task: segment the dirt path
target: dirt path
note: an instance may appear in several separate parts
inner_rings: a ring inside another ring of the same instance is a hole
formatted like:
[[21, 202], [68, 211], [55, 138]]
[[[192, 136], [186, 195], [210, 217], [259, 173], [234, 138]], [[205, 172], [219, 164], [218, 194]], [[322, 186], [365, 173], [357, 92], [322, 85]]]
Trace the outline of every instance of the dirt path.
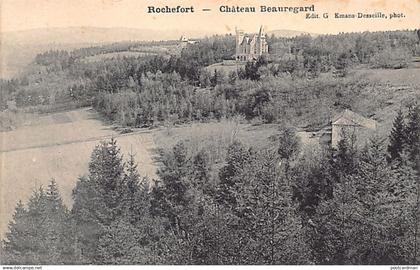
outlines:
[[121, 151], [126, 158], [129, 152], [135, 153], [139, 171], [142, 176], [147, 176], [152, 179], [156, 177], [156, 166], [152, 155], [155, 145], [151, 133], [143, 130], [127, 134], [121, 134], [103, 123], [95, 112], [87, 108], [65, 112], [45, 115], [31, 121], [26, 126], [12, 131], [0, 133], [0, 214], [0, 235], [3, 236], [7, 229], [7, 225], [14, 211], [15, 206], [18, 200], [27, 201], [33, 190], [41, 185], [46, 186], [53, 177], [57, 182], [64, 201], [69, 207], [72, 203], [71, 193], [79, 176], [86, 174], [91, 153], [94, 148], [101, 140], [108, 139], [112, 137], [116, 138]]

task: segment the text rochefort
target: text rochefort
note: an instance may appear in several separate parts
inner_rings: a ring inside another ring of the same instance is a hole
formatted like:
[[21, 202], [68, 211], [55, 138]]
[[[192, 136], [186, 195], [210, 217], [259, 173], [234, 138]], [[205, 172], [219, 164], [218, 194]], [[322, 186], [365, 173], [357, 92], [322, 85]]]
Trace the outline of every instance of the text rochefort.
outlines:
[[172, 7], [168, 6], [158, 7], [152, 6], [148, 6], [148, 13], [194, 13], [194, 8], [193, 6], [187, 7], [180, 6]]

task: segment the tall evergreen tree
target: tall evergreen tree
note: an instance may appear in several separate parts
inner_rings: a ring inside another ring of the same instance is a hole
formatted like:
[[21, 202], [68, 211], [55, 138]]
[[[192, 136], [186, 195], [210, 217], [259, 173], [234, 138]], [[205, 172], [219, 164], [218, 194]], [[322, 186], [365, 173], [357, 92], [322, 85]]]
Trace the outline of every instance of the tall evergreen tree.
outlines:
[[357, 200], [357, 185], [354, 178], [350, 175], [346, 175], [341, 181], [334, 184], [333, 197], [329, 200], [321, 202], [317, 209], [312, 222], [312, 232], [310, 242], [316, 264], [357, 264], [353, 257], [358, 255], [357, 249], [359, 244], [354, 240], [358, 233], [357, 229], [361, 218], [359, 214], [363, 205]]
[[138, 209], [138, 205], [137, 196], [139, 196], [142, 189], [147, 189], [147, 183], [143, 183], [146, 181], [141, 179], [140, 175], [137, 169], [137, 164], [133, 154], [130, 154], [126, 166], [126, 171], [124, 177], [123, 189], [122, 191], [124, 195], [122, 199], [121, 206], [121, 210], [123, 215], [129, 216], [129, 217], [133, 222], [140, 218], [136, 213]]
[[296, 134], [294, 130], [290, 128], [281, 128], [278, 135], [278, 140], [279, 144], [278, 149], [278, 153], [281, 159], [284, 159], [288, 161], [294, 157], [299, 151], [300, 143], [299, 139]]
[[192, 183], [193, 187], [202, 191], [207, 194], [211, 193], [212, 189], [212, 187], [210, 171], [211, 170], [209, 162], [209, 157], [208, 153], [204, 150], [201, 150], [194, 156], [192, 164], [193, 167], [191, 168], [192, 172]]
[[188, 205], [190, 201], [190, 197], [188, 191], [191, 183], [187, 177], [188, 173], [188, 168], [190, 165], [190, 161], [185, 143], [181, 142], [173, 147], [173, 151], [165, 156], [163, 162], [163, 168], [157, 172], [162, 181], [154, 189], [154, 194], [153, 203], [154, 207], [153, 211], [161, 214], [158, 214], [169, 218], [173, 224], [175, 230], [179, 230], [179, 215]]
[[337, 150], [333, 158], [332, 174], [337, 181], [340, 181], [340, 178], [344, 177], [349, 174], [353, 174], [357, 170], [358, 162], [356, 143], [356, 138], [355, 133], [344, 130], [342, 130], [341, 134], [341, 138], [338, 142], [337, 146]]
[[409, 108], [407, 125], [406, 126], [406, 131], [408, 151], [410, 155], [411, 160], [416, 169], [420, 174], [420, 105], [415, 104], [410, 107]]
[[29, 233], [29, 223], [27, 210], [26, 210], [21, 200], [16, 206], [14, 214], [11, 221], [9, 223], [9, 230], [6, 234], [5, 240], [3, 240], [4, 250], [4, 262], [12, 264], [31, 263], [31, 258], [28, 258], [28, 253], [31, 249], [32, 245], [31, 241], [28, 237]]
[[219, 176], [220, 182], [218, 188], [218, 193], [217, 198], [218, 202], [227, 206], [234, 206], [236, 202], [234, 194], [236, 193], [237, 185], [241, 184], [239, 180], [236, 176], [242, 169], [242, 166], [249, 160], [252, 155], [252, 151], [240, 142], [235, 140], [228, 148], [227, 155], [226, 159], [227, 165], [222, 168], [219, 172]]
[[71, 246], [72, 240], [68, 223], [68, 213], [66, 207], [64, 206], [55, 181], [53, 179], [45, 191], [42, 187], [34, 191], [28, 203], [27, 210], [21, 202], [18, 203], [15, 214], [12, 221], [9, 226], [9, 231], [4, 242], [7, 262], [19, 264], [25, 263], [32, 264], [61, 264], [71, 262], [73, 257], [73, 250], [68, 246]]
[[304, 230], [297, 212], [296, 206], [292, 201], [292, 190], [290, 184], [286, 179], [284, 168], [279, 168], [277, 155], [268, 151], [255, 156], [242, 165], [242, 169], [234, 176], [235, 180], [241, 179], [241, 184], [237, 185], [237, 192], [234, 193], [236, 204], [233, 205], [231, 215], [226, 221], [234, 238], [234, 245], [227, 243], [225, 248], [233, 256], [236, 263], [245, 264], [303, 264], [311, 262], [308, 246], [304, 243]]
[[299, 154], [300, 150], [300, 140], [296, 133], [292, 128], [288, 127], [281, 127], [279, 131], [278, 138], [278, 145], [277, 152], [280, 158], [280, 163], [285, 169], [285, 175], [286, 181], [290, 181], [290, 177], [289, 172], [291, 165], [291, 161]]
[[393, 127], [390, 134], [389, 138], [389, 142], [388, 149], [389, 158], [391, 161], [394, 160], [399, 159], [401, 158], [401, 154], [404, 149], [406, 141], [406, 128], [404, 119], [404, 115], [402, 111], [403, 110], [399, 110], [394, 120]]
[[315, 151], [312, 153], [305, 153], [299, 159], [297, 163], [293, 168], [290, 173], [292, 181], [291, 182], [294, 189], [294, 198], [296, 198], [300, 206], [300, 214], [304, 217], [309, 218], [316, 213], [316, 209], [321, 202], [332, 198], [333, 194], [333, 185], [334, 181], [331, 175], [331, 154], [329, 150]]
[[360, 257], [360, 263], [371, 264], [385, 263], [392, 264], [397, 263], [398, 259], [393, 251], [395, 246], [391, 244], [394, 237], [390, 232], [393, 230], [393, 225], [390, 221], [398, 219], [398, 205], [395, 204], [396, 196], [390, 192], [390, 186], [393, 186], [395, 177], [390, 167], [387, 163], [384, 147], [384, 141], [374, 137], [362, 154], [360, 166], [356, 175], [356, 181], [358, 189], [358, 199], [363, 205], [360, 215], [364, 217], [359, 225], [361, 240], [366, 242], [365, 246], [359, 246], [358, 254]]
[[67, 209], [64, 205], [60, 194], [58, 188], [56, 181], [52, 179], [47, 188], [45, 193], [46, 201], [46, 208], [44, 214], [44, 219], [43, 224], [45, 224], [43, 233], [44, 241], [45, 254], [47, 262], [68, 263], [72, 261], [74, 250], [70, 246], [74, 240], [71, 234], [70, 235], [71, 229], [69, 219], [69, 213]]
[[104, 141], [93, 150], [89, 167], [89, 173], [87, 177], [80, 178], [73, 192], [74, 202], [72, 212], [72, 216], [75, 221], [78, 233], [77, 237], [80, 241], [80, 248], [83, 257], [91, 262], [95, 262], [98, 258], [98, 242], [106, 227], [111, 225], [111, 223], [122, 215], [124, 199], [124, 191], [126, 191], [123, 163], [119, 148], [114, 138], [109, 141]]
[[[403, 261], [408, 264], [418, 264], [420, 257], [420, 237], [419, 233], [420, 227], [420, 183], [418, 180], [417, 172], [413, 169], [413, 165], [407, 153], [403, 152], [400, 157], [400, 160], [392, 164], [392, 169], [394, 173], [394, 180], [390, 188], [390, 192], [397, 198], [396, 207], [392, 210], [397, 212], [398, 216], [395, 233], [395, 241], [399, 247], [395, 251], [402, 262]], [[390, 222], [396, 222], [394, 220]]]
[[173, 235], [177, 239], [177, 243], [173, 248], [174, 256], [178, 259], [177, 263], [197, 264], [208, 263], [215, 263], [209, 259], [213, 257], [214, 250], [211, 250], [212, 245], [207, 245], [214, 240], [210, 235], [211, 228], [207, 224], [212, 223], [210, 211], [212, 211], [210, 194], [206, 191], [210, 180], [208, 158], [207, 154], [201, 151], [191, 159], [183, 142], [174, 146], [171, 153], [168, 153], [163, 159], [164, 167], [159, 172], [160, 177], [162, 182], [153, 188], [152, 211], [156, 217], [168, 218], [170, 222], [166, 234]]

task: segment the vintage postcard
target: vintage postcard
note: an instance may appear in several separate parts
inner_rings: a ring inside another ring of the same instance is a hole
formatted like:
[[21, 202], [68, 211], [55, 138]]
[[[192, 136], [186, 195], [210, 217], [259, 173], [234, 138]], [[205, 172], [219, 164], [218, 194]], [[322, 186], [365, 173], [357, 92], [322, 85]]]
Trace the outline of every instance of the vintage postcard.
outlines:
[[0, 0], [0, 263], [3, 269], [39, 269], [62, 265], [114, 265], [132, 268], [145, 265], [307, 265], [316, 268], [328, 265], [373, 265], [387, 269], [418, 269], [420, 256], [420, 0], [117, 0]]

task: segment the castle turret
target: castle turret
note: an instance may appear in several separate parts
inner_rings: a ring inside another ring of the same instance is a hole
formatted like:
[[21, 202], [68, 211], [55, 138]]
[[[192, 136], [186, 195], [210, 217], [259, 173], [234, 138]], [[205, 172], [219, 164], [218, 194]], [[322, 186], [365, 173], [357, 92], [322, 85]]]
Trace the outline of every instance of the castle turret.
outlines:
[[264, 37], [265, 39], [265, 35], [264, 28], [262, 25], [259, 30], [259, 35], [258, 33], [259, 38], [260, 38]]
[[258, 46], [257, 50], [259, 55], [266, 53], [268, 53], [268, 46], [266, 40], [266, 34], [263, 26], [261, 26], [259, 32], [258, 37], [258, 41], [259, 41], [257, 46]]

